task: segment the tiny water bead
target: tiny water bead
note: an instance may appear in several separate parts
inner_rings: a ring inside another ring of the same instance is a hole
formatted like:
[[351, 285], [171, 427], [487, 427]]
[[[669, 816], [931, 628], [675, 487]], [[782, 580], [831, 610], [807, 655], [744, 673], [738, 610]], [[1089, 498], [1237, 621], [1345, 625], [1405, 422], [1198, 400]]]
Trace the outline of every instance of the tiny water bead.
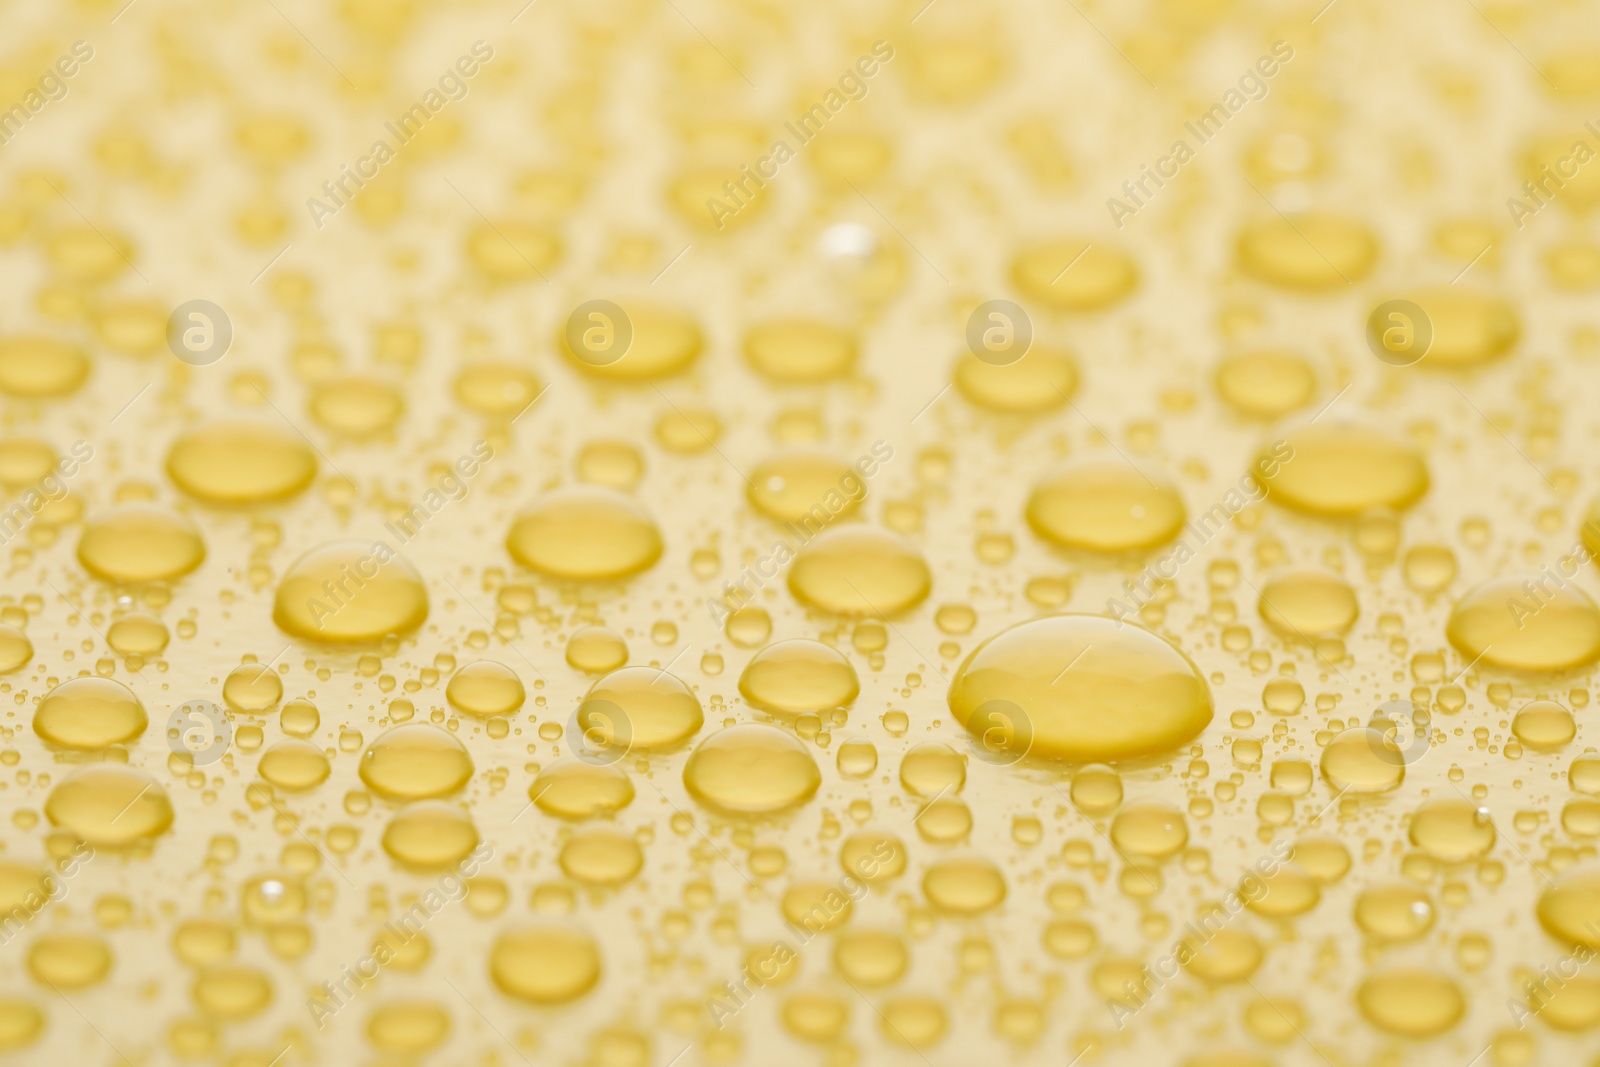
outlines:
[[1469, 589], [1457, 602], [1446, 625], [1446, 637], [1466, 659], [1497, 667], [1527, 671], [1562, 671], [1586, 666], [1600, 659], [1600, 608], [1583, 590], [1569, 583], [1550, 588], [1539, 575], [1514, 575], [1483, 581]]
[[828, 528], [801, 547], [789, 568], [788, 586], [798, 600], [820, 609], [840, 614], [898, 615], [921, 603], [931, 592], [931, 571], [921, 554], [902, 537], [887, 530], [862, 524], [849, 524]]
[[99, 763], [83, 766], [66, 776], [53, 788], [45, 803], [45, 814], [52, 824], [60, 826], [93, 845], [119, 846], [159, 835], [172, 825], [173, 807], [165, 788], [147, 773], [121, 764]]
[[464, 745], [451, 734], [432, 725], [418, 722], [392, 727], [374, 740], [362, 754], [358, 771], [362, 781], [376, 792], [393, 799], [412, 800], [446, 796], [462, 788], [473, 775], [473, 763]]
[[195, 570], [205, 558], [206, 549], [198, 528], [185, 515], [166, 507], [145, 501], [116, 505], [87, 522], [77, 546], [78, 560], [95, 576], [109, 581], [135, 583], [174, 579]]
[[680, 678], [660, 668], [637, 666], [614, 671], [597, 681], [584, 698], [576, 713], [580, 730], [604, 739], [605, 743], [621, 743], [632, 751], [646, 751], [674, 746], [694, 736], [704, 724], [703, 708], [694, 693]]
[[766, 646], [751, 659], [738, 681], [740, 693], [754, 706], [770, 711], [793, 714], [849, 707], [860, 693], [860, 682], [855, 670], [844, 656], [829, 646], [809, 639], [796, 638]]
[[1331, 517], [1353, 517], [1376, 508], [1403, 510], [1420, 499], [1429, 487], [1429, 474], [1421, 453], [1391, 432], [1379, 427], [1330, 417], [1298, 427], [1284, 435], [1283, 441], [1261, 448], [1251, 470], [1272, 502], [1308, 514]]
[[489, 973], [496, 986], [507, 995], [535, 1005], [561, 1004], [577, 998], [590, 991], [600, 979], [601, 957], [597, 946], [590, 936], [573, 927], [546, 923], [520, 926], [502, 932], [496, 939], [489, 953]]
[[274, 600], [273, 620], [279, 628], [294, 636], [323, 643], [364, 643], [378, 640], [389, 634], [405, 635], [423, 624], [429, 613], [428, 594], [418, 570], [385, 542], [351, 541], [328, 542], [302, 555], [291, 564], [279, 582]]
[[1031, 755], [1077, 761], [1100, 762], [1166, 752], [1198, 736], [1213, 717], [1212, 692], [1189, 659], [1166, 641], [1139, 627], [1100, 616], [1070, 614], [1043, 617], [1013, 626], [979, 645], [955, 673], [947, 698], [950, 709], [967, 730], [980, 732], [990, 725], [984, 710], [1000, 702], [1024, 714], [1032, 732]]
[[318, 470], [317, 457], [303, 437], [276, 421], [232, 419], [209, 424], [178, 436], [167, 453], [166, 470], [176, 487], [191, 496], [211, 504], [239, 505], [266, 503], [291, 498], [310, 485]]
[[43, 740], [68, 748], [92, 750], [132, 741], [143, 733], [149, 724], [145, 709], [133, 691], [121, 683], [108, 678], [82, 677], [67, 681], [51, 690], [40, 702], [34, 714], [33, 729]]
[[1122, 552], [1154, 548], [1172, 541], [1184, 525], [1187, 513], [1181, 496], [1173, 485], [1120, 461], [1088, 460], [1074, 462], [1035, 484], [1028, 498], [1025, 515], [1030, 526], [1037, 534], [1063, 547], [1102, 552]]
[[553, 490], [543, 495], [515, 518], [507, 537], [507, 549], [518, 563], [553, 578], [583, 581], [605, 581], [625, 578], [651, 568], [661, 556], [663, 545], [660, 530], [646, 509], [635, 498], [609, 487], [589, 485]]
[[809, 800], [821, 783], [820, 769], [802, 742], [787, 732], [763, 724], [743, 724], [722, 729], [698, 744], [684, 767], [683, 780], [692, 796], [716, 809], [735, 814], [766, 814], [788, 809]]
[[796, 523], [807, 529], [819, 523], [823, 525], [845, 518], [857, 510], [867, 491], [865, 481], [852, 465], [822, 453], [794, 450], [765, 460], [750, 471], [745, 493], [750, 502], [759, 512], [780, 523]]
[[450, 704], [469, 714], [486, 717], [511, 715], [521, 708], [526, 698], [526, 691], [517, 673], [510, 668], [496, 661], [478, 660], [463, 666], [452, 675], [446, 687], [446, 698]]

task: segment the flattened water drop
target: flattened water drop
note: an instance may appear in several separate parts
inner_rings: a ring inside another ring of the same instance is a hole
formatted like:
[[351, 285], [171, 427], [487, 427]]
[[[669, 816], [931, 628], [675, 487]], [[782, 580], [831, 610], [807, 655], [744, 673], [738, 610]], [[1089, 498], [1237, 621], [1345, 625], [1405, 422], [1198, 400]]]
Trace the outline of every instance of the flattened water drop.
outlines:
[[684, 768], [683, 780], [690, 793], [703, 803], [726, 812], [744, 814], [762, 814], [780, 811], [803, 803], [813, 795], [821, 783], [821, 771], [803, 743], [782, 729], [760, 724], [742, 724], [720, 730], [703, 740], [691, 755]]
[[1056, 311], [1079, 312], [1097, 311], [1114, 305], [1129, 296], [1138, 284], [1139, 276], [1135, 262], [1125, 251], [1104, 242], [1073, 237], [1053, 240], [1023, 248], [1013, 260], [1010, 273], [1013, 284], [1030, 301]]
[[1310, 364], [1300, 355], [1282, 350], [1262, 349], [1231, 354], [1218, 363], [1214, 383], [1221, 399], [1240, 414], [1256, 418], [1275, 419], [1306, 406], [1315, 394], [1316, 378]]
[[652, 567], [660, 557], [663, 547], [659, 528], [644, 507], [631, 496], [603, 486], [575, 486], [548, 492], [516, 517], [507, 537], [507, 548], [516, 561], [536, 571], [559, 579], [600, 581], [625, 578]]
[[501, 933], [489, 953], [489, 972], [497, 987], [505, 994], [533, 1004], [544, 1005], [565, 1003], [585, 994], [598, 982], [601, 971], [600, 953], [592, 938], [575, 928], [552, 924], [519, 926]]
[[558, 857], [559, 866], [568, 876], [590, 885], [601, 886], [616, 886], [630, 881], [642, 868], [644, 859], [642, 850], [632, 836], [613, 827], [597, 826], [578, 831], [562, 847]]
[[560, 761], [540, 771], [529, 787], [529, 798], [544, 812], [564, 818], [578, 820], [613, 814], [630, 804], [636, 795], [630, 777], [614, 766], [596, 764], [570, 759]]
[[989, 714], [995, 707], [1020, 709], [1032, 735], [1031, 754], [1050, 758], [1100, 762], [1166, 752], [1198, 736], [1213, 717], [1211, 690], [1187, 657], [1155, 634], [1128, 623], [1091, 615], [1057, 615], [1017, 624], [979, 645], [958, 670], [948, 692], [948, 706], [963, 725], [978, 734], [992, 725]]
[[390, 634], [404, 635], [420, 626], [429, 614], [428, 594], [420, 575], [407, 558], [393, 553], [385, 544], [376, 545], [362, 541], [337, 541], [318, 546], [298, 558], [285, 572], [275, 595], [273, 619], [280, 629], [295, 636], [326, 643], [360, 643], [374, 641]]
[[1435, 858], [1447, 863], [1457, 863], [1482, 857], [1494, 844], [1497, 836], [1493, 820], [1488, 811], [1461, 797], [1447, 796], [1426, 800], [1412, 813], [1408, 836], [1413, 844]]
[[1252, 471], [1271, 501], [1298, 511], [1330, 517], [1353, 517], [1375, 508], [1405, 509], [1418, 500], [1429, 488], [1429, 475], [1423, 457], [1416, 449], [1384, 428], [1330, 418], [1302, 426], [1286, 434], [1282, 442], [1264, 447], [1258, 454]]
[[428, 869], [445, 867], [459, 863], [479, 844], [479, 834], [472, 821], [458, 806], [440, 800], [424, 800], [409, 805], [396, 814], [384, 829], [381, 842], [384, 850], [397, 861], [411, 867]]
[[840, 614], [896, 615], [922, 602], [931, 590], [931, 572], [921, 554], [899, 535], [880, 528], [861, 524], [850, 524], [830, 527], [801, 546], [788, 573], [789, 590], [800, 600], [815, 607]]
[[62, 827], [93, 845], [118, 846], [163, 833], [173, 822], [173, 808], [165, 788], [145, 772], [121, 764], [102, 763], [83, 766], [60, 781], [46, 799], [45, 812], [51, 823]]
[[1405, 1037], [1426, 1038], [1442, 1033], [1454, 1026], [1465, 1012], [1465, 998], [1454, 980], [1439, 972], [1418, 968], [1394, 968], [1367, 976], [1357, 989], [1356, 1000], [1363, 1016], [1373, 1025], [1389, 1033]]
[[1477, 367], [1503, 357], [1518, 340], [1521, 332], [1518, 316], [1509, 301], [1502, 297], [1464, 286], [1440, 285], [1408, 293], [1406, 297], [1422, 309], [1432, 329], [1432, 340], [1420, 365], [1427, 368], [1448, 369]]
[[65, 396], [77, 391], [89, 376], [90, 363], [87, 353], [80, 348], [54, 339], [37, 336], [11, 336], [0, 338], [0, 391], [12, 396], [31, 399], [45, 399]]
[[515, 671], [501, 663], [487, 660], [478, 660], [461, 667], [451, 678], [446, 687], [446, 699], [454, 706], [470, 714], [481, 716], [503, 716], [512, 714], [521, 708], [526, 698], [525, 688]]
[[149, 724], [144, 706], [128, 687], [115, 680], [91, 676], [72, 679], [51, 690], [40, 702], [33, 719], [33, 730], [44, 740], [63, 747], [92, 750], [130, 741], [140, 736]]
[[0, 675], [21, 669], [33, 659], [34, 650], [31, 642], [23, 631], [10, 625], [0, 624]]
[[831, 647], [808, 639], [792, 639], [767, 646], [753, 657], [739, 679], [740, 692], [750, 703], [766, 710], [795, 714], [847, 707], [854, 702], [860, 690], [858, 675], [847, 659]]
[[359, 376], [349, 376], [322, 383], [312, 394], [309, 406], [311, 417], [327, 430], [350, 438], [366, 438], [383, 432], [394, 426], [404, 410], [403, 394], [395, 387], [379, 379]]
[[568, 336], [564, 322], [558, 340], [560, 348], [578, 370], [594, 378], [630, 382], [639, 382], [662, 378], [684, 372], [694, 363], [704, 349], [704, 338], [699, 323], [688, 313], [660, 305], [630, 303], [625, 310], [632, 327], [631, 343], [624, 354], [612, 362], [602, 364], [575, 354], [568, 345]]
[[316, 455], [304, 438], [276, 421], [232, 419], [213, 423], [181, 434], [173, 443], [166, 456], [166, 472], [181, 491], [209, 503], [227, 505], [257, 504], [289, 499], [304, 490], [314, 480], [318, 467]]
[[566, 658], [568, 663], [575, 668], [592, 674], [612, 671], [624, 665], [628, 657], [628, 649], [625, 639], [613, 629], [601, 626], [588, 626], [575, 631], [569, 639], [566, 648]]
[[[1551, 591], [1541, 590], [1537, 573], [1490, 579], [1470, 588], [1456, 604], [1445, 627], [1448, 640], [1467, 659], [1498, 667], [1526, 671], [1562, 671], [1586, 666], [1600, 659], [1600, 608], [1583, 590], [1568, 582]], [[1527, 581], [1535, 582], [1533, 595], [1525, 586]]]
[[193, 571], [204, 560], [206, 552], [199, 530], [191, 520], [174, 510], [150, 502], [136, 502], [116, 506], [96, 516], [86, 524], [77, 547], [77, 558], [92, 574], [107, 581], [135, 583], [173, 579]]
[[1103, 552], [1121, 552], [1153, 548], [1170, 542], [1184, 525], [1187, 511], [1177, 489], [1163, 479], [1154, 479], [1121, 461], [1086, 460], [1074, 462], [1040, 481], [1032, 489], [1026, 507], [1026, 519], [1037, 534], [1063, 547]]
[[1325, 571], [1307, 569], [1287, 572], [1273, 577], [1261, 589], [1258, 607], [1262, 618], [1279, 631], [1306, 639], [1345, 634], [1353, 625], [1358, 615], [1358, 604], [1355, 592], [1341, 577]]
[[746, 334], [743, 348], [746, 360], [759, 373], [779, 383], [816, 383], [841, 377], [853, 367], [857, 354], [855, 340], [848, 332], [819, 320], [803, 318], [774, 319], [757, 325]]
[[[625, 739], [634, 750], [647, 750], [677, 745], [698, 733], [704, 722], [703, 710], [697, 697], [682, 680], [662, 669], [639, 666], [618, 670], [597, 681], [585, 697], [577, 712], [578, 724], [584, 732], [599, 731], [599, 736]], [[622, 723], [613, 721], [620, 709]]]
[[111, 950], [102, 939], [88, 935], [66, 934], [46, 934], [33, 942], [29, 949], [26, 963], [30, 974], [41, 985], [69, 990], [81, 989], [102, 982], [110, 972], [113, 961]]
[[393, 727], [374, 740], [362, 755], [359, 772], [361, 778], [370, 788], [390, 798], [407, 800], [441, 797], [461, 789], [471, 777], [474, 767], [466, 748], [453, 735], [430, 724], [417, 722]]
[[929, 901], [940, 909], [962, 915], [976, 915], [998, 906], [1006, 897], [1006, 884], [999, 870], [987, 859], [974, 855], [958, 855], [938, 860], [927, 869], [922, 882], [923, 890]]
[[263, 753], [258, 766], [258, 771], [262, 778], [280, 788], [291, 791], [298, 791], [313, 788], [327, 778], [331, 771], [330, 763], [321, 748], [307, 741], [291, 738], [275, 743]]
[[1395, 743], [1394, 738], [1377, 729], [1366, 727], [1356, 727], [1343, 731], [1332, 739], [1324, 750], [1320, 765], [1325, 778], [1338, 790], [1359, 793], [1379, 793], [1394, 789], [1403, 781], [1405, 774], [1405, 756]]
[[993, 411], [1019, 415], [1044, 413], [1065, 406], [1078, 390], [1080, 373], [1074, 357], [1065, 350], [1034, 344], [1021, 359], [1005, 364], [992, 363], [966, 351], [959, 355], [952, 373], [952, 380], [958, 391], [971, 403]]
[[[747, 485], [747, 498], [759, 512], [779, 522], [821, 527], [855, 512], [866, 493], [865, 483], [853, 467], [835, 458], [821, 453], [797, 450], [778, 455], [759, 464], [751, 471]], [[812, 524], [804, 522], [810, 516]]]
[[1237, 255], [1240, 268], [1255, 279], [1285, 288], [1313, 291], [1343, 288], [1360, 281], [1370, 271], [1378, 255], [1378, 241], [1369, 227], [1355, 219], [1325, 214], [1306, 213], [1291, 218], [1273, 217], [1246, 227], [1237, 238]]

